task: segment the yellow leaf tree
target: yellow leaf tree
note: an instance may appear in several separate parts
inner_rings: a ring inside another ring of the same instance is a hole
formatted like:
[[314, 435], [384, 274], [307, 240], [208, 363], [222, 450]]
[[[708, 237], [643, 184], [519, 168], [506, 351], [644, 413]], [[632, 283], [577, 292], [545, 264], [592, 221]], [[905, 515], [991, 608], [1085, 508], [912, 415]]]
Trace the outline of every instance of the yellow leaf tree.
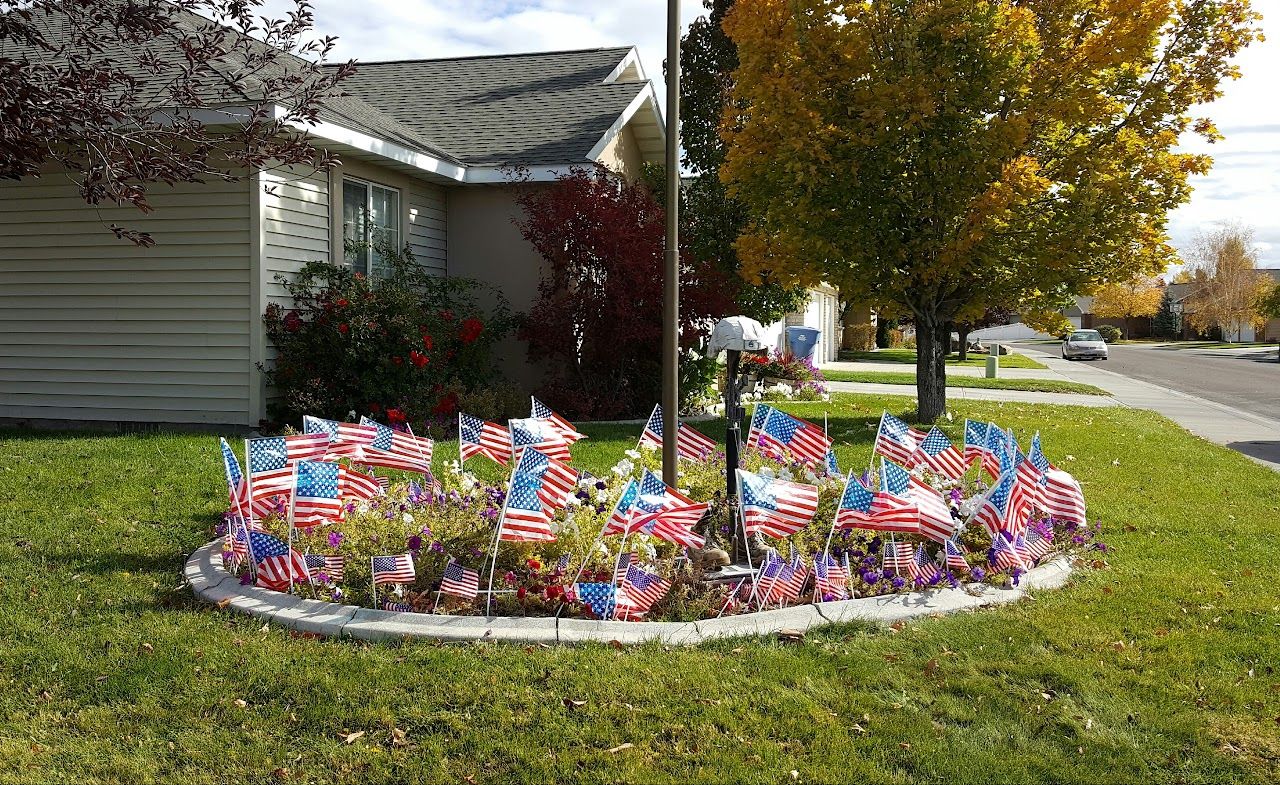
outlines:
[[1186, 319], [1198, 330], [1205, 332], [1217, 326], [1226, 340], [1240, 340], [1244, 327], [1260, 323], [1265, 315], [1266, 303], [1271, 287], [1271, 279], [1257, 269], [1257, 256], [1252, 228], [1229, 222], [1214, 230], [1198, 234], [1192, 243], [1190, 267], [1192, 288], [1185, 304]]
[[1125, 323], [1125, 337], [1133, 337], [1134, 320], [1143, 317], [1154, 317], [1159, 310], [1165, 289], [1161, 279], [1155, 276], [1137, 276], [1126, 281], [1110, 283], [1101, 287], [1094, 296], [1092, 311], [1098, 317], [1123, 319]]
[[739, 64], [721, 127], [728, 151], [721, 176], [750, 219], [737, 245], [744, 272], [781, 284], [840, 280], [842, 292], [910, 312], [916, 325], [918, 416], [927, 422], [945, 411], [945, 346], [951, 323], [990, 306], [1017, 309], [1046, 292], [1083, 291], [1163, 269], [1173, 256], [1165, 237], [1166, 214], [1189, 197], [1188, 175], [1207, 171], [1210, 159], [1174, 149], [1184, 130], [1216, 138], [1212, 123], [1192, 116], [1192, 108], [1218, 97], [1220, 80], [1235, 75], [1231, 59], [1258, 35], [1257, 18], [1244, 0], [896, 0], [853, 2], [826, 0], [737, 0], [723, 26], [738, 47]]

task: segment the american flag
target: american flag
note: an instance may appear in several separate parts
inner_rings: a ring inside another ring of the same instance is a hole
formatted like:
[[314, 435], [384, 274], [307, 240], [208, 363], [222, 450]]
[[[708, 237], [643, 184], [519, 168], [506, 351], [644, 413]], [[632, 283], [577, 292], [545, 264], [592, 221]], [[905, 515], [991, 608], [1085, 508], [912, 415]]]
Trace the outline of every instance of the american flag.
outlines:
[[1000, 477], [984, 498], [975, 516], [975, 520], [980, 523], [993, 535], [1007, 528], [1010, 520], [1009, 511], [1009, 503], [1016, 474], [1009, 472]]
[[330, 441], [325, 457], [329, 459], [344, 458], [360, 459], [363, 455], [362, 448], [371, 444], [378, 433], [373, 426], [362, 423], [341, 422], [308, 415], [303, 417], [303, 431], [308, 434], [319, 433], [328, 434]]
[[850, 595], [848, 588], [848, 572], [845, 566], [838, 562], [828, 553], [815, 554], [814, 565], [815, 587], [820, 600], [831, 597], [837, 600], [847, 599]]
[[1014, 467], [1015, 477], [1009, 507], [1014, 520], [1018, 523], [1017, 532], [1021, 532], [1032, 512], [1043, 506], [1041, 499], [1045, 482], [1044, 475], [1035, 464], [1020, 452], [1015, 456]]
[[566, 588], [566, 600], [586, 605], [597, 619], [610, 619], [614, 616], [615, 596], [616, 592], [613, 583], [595, 582], [589, 583], [577, 583]]
[[483, 455], [505, 466], [511, 458], [512, 450], [512, 442], [509, 428], [470, 415], [459, 413], [459, 439], [461, 460], [478, 455]]
[[561, 430], [553, 425], [549, 420], [537, 418], [509, 420], [509, 431], [511, 438], [511, 453], [518, 461], [527, 447], [532, 447], [557, 460], [566, 461], [571, 460], [570, 443]]
[[882, 490], [908, 499], [915, 504], [919, 514], [919, 531], [922, 535], [939, 542], [951, 536], [955, 528], [955, 522], [946, 503], [934, 488], [897, 465], [882, 458], [881, 476]]
[[444, 570], [440, 586], [440, 591], [445, 594], [467, 599], [473, 599], [479, 594], [479, 575], [477, 571], [467, 569], [454, 559], [450, 559]]
[[562, 432], [565, 441], [570, 444], [588, 437], [577, 431], [575, 426], [555, 412], [549, 407], [541, 402], [535, 397], [531, 396], [531, 418], [537, 418], [547, 420], [557, 429]]
[[373, 426], [376, 430], [376, 434], [371, 442], [362, 448], [363, 453], [359, 461], [369, 465], [417, 472], [425, 474], [430, 472], [433, 449], [433, 440], [415, 436], [411, 429], [400, 431], [379, 423], [367, 417], [362, 417], [360, 425]]
[[944, 543], [938, 554], [939, 563], [950, 570], [965, 571], [969, 569], [965, 556], [967, 552], [964, 545], [953, 539], [947, 539]]
[[308, 583], [310, 579], [306, 563], [303, 556], [283, 541], [271, 535], [261, 532], [250, 532], [250, 550], [257, 565], [256, 570], [257, 584], [265, 588], [277, 591], [287, 591], [292, 584]]
[[643, 617], [670, 589], [671, 582], [633, 563], [628, 568], [617, 595], [617, 615], [623, 619]]
[[913, 465], [923, 465], [936, 473], [954, 480], [960, 480], [968, 469], [963, 454], [957, 450], [948, 437], [935, 425], [930, 430], [921, 442], [913, 459]]
[[822, 464], [831, 450], [832, 442], [821, 428], [811, 423], [774, 409], [769, 414], [761, 429], [759, 440], [761, 448], [768, 452], [780, 454], [787, 452], [803, 462]]
[[691, 528], [700, 521], [709, 507], [709, 503], [695, 503], [687, 497], [666, 485], [664, 481], [647, 468], [640, 484], [628, 530], [648, 534], [659, 539], [689, 547], [704, 547], [705, 539], [693, 532]]
[[249, 471], [248, 481], [251, 493], [250, 499], [256, 510], [258, 501], [290, 493], [293, 485], [294, 463], [305, 460], [321, 460], [327, 452], [329, 440], [327, 434], [296, 434], [283, 436], [246, 439], [246, 452]]
[[747, 446], [759, 447], [758, 438], [760, 432], [774, 407], [759, 402], [755, 407], [746, 440]]
[[830, 476], [836, 477], [843, 476], [838, 467], [836, 456], [833, 450], [827, 452], [825, 459], [825, 463], [827, 474]]
[[838, 506], [835, 521], [837, 528], [862, 528], [883, 531], [915, 533], [919, 530], [919, 513], [917, 507], [907, 499], [892, 494], [873, 492], [865, 487], [855, 473], [851, 472], [846, 482], [845, 489]]
[[317, 582], [323, 572], [329, 583], [341, 583], [345, 573], [345, 556], [339, 555], [305, 554], [304, 558], [307, 566], [309, 579], [313, 583]]
[[809, 572], [806, 561], [797, 555], [793, 555], [786, 571], [786, 580], [782, 587], [783, 598], [789, 602], [798, 600], [808, 582]]
[[738, 468], [739, 483], [741, 490], [744, 528], [748, 534], [758, 533], [773, 537], [787, 537], [803, 529], [812, 519], [818, 508], [818, 490], [816, 486], [767, 478]]
[[1014, 547], [1020, 558], [1027, 564], [1031, 564], [1045, 557], [1052, 550], [1052, 543], [1035, 530], [1031, 528], [1028, 532], [1018, 534], [1014, 542]]
[[[679, 457], [694, 461], [702, 461], [715, 450], [716, 443], [690, 426], [682, 422], [678, 424], [677, 451]], [[661, 450], [663, 443], [663, 414], [660, 403], [654, 409], [646, 424], [639, 441], [640, 445], [651, 445]]]
[[633, 563], [638, 564], [638, 557], [635, 551], [620, 553], [617, 558], [614, 573], [614, 583], [620, 585], [625, 579], [627, 571]]
[[342, 502], [340, 497], [341, 467], [338, 463], [315, 461], [301, 461], [296, 464], [296, 483], [292, 501], [292, 525], [301, 529], [338, 520], [342, 518]]
[[927, 583], [940, 576], [940, 572], [934, 559], [929, 557], [924, 547], [922, 545], [916, 552], [913, 565], [912, 573], [912, 577]]
[[988, 423], [986, 430], [985, 455], [983, 462], [983, 466], [992, 479], [998, 479], [1003, 472], [1005, 465], [1011, 463], [1007, 455], [1008, 439], [1004, 431], [992, 423]]
[[499, 539], [506, 541], [520, 542], [531, 541], [554, 541], [556, 537], [551, 527], [552, 511], [543, 500], [544, 485], [541, 476], [521, 472], [518, 467], [513, 473], [502, 516], [499, 522]]
[[631, 515], [632, 507], [638, 496], [640, 486], [633, 480], [629, 479], [623, 488], [621, 494], [616, 502], [604, 528], [604, 536], [626, 533], [628, 529], [627, 525]]
[[1003, 532], [996, 532], [993, 536], [993, 541], [990, 559], [991, 564], [998, 570], [1018, 568], [1025, 568], [1024, 562], [1014, 546]]
[[412, 606], [408, 604], [395, 602], [396, 601], [388, 600], [382, 604], [382, 610], [398, 613], [407, 613], [414, 612]]
[[260, 529], [260, 525], [249, 524], [242, 516], [232, 516], [227, 521], [226, 549], [231, 552], [232, 558], [226, 566], [229, 571], [238, 572], [240, 565], [249, 561], [249, 547], [248, 532]]
[[376, 477], [359, 472], [346, 466], [342, 466], [339, 473], [339, 488], [340, 496], [344, 499], [368, 500], [383, 494], [389, 486], [389, 481], [384, 477]]
[[567, 551], [561, 555], [557, 561], [554, 572], [563, 573], [567, 571], [570, 565], [572, 558], [572, 552]]
[[375, 556], [371, 558], [372, 579], [374, 586], [391, 583], [395, 584], [404, 583], [410, 583], [415, 580], [416, 574], [411, 554], [406, 553], [397, 555], [385, 555]]
[[515, 471], [537, 477], [542, 481], [541, 500], [553, 511], [566, 507], [568, 499], [577, 487], [578, 473], [572, 467], [548, 456], [536, 449], [526, 449], [520, 454]]
[[1028, 460], [1045, 475], [1041, 488], [1040, 502], [1043, 509], [1055, 518], [1084, 525], [1087, 521], [1084, 496], [1079, 484], [1070, 474], [1053, 466], [1042, 453], [1038, 434], [1033, 440]]
[[789, 565], [771, 548], [767, 553], [757, 576], [757, 595], [762, 605], [781, 600], [781, 592], [778, 587], [779, 581], [785, 581], [789, 579]]
[[974, 462], [983, 460], [987, 450], [986, 437], [988, 427], [986, 423], [966, 419], [964, 425], [964, 445], [963, 454], [966, 464], [971, 466]]
[[903, 420], [883, 411], [873, 448], [873, 454], [880, 455], [902, 464], [908, 464], [924, 438], [925, 434], [909, 426]]
[[238, 460], [225, 438], [219, 438], [220, 448], [224, 464], [224, 473], [227, 483], [230, 508], [234, 513], [244, 518], [249, 518], [248, 491], [246, 479], [242, 471]]
[[913, 545], [909, 543], [890, 540], [883, 545], [883, 569], [892, 570], [902, 576], [911, 577], [915, 566], [915, 550]]

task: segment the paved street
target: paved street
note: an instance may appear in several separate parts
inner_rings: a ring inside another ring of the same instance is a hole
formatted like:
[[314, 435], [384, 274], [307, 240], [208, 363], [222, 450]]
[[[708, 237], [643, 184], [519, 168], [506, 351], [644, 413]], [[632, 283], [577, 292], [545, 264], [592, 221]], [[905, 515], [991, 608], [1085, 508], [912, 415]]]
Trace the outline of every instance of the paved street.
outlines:
[[[1104, 362], [1088, 363], [1102, 369], [1245, 410], [1272, 419], [1280, 420], [1280, 365], [1275, 348], [1218, 350], [1175, 349], [1158, 346], [1124, 345], [1110, 347], [1110, 359]], [[1052, 352], [1052, 347], [1041, 345], [1034, 348]], [[1087, 364], [1081, 361], [1072, 366]]]
[[1057, 346], [1042, 345], [1020, 345], [1019, 350], [1044, 362], [1049, 368], [1068, 378], [1108, 389], [1122, 405], [1159, 411], [1203, 438], [1230, 447], [1280, 472], [1280, 364], [1274, 360], [1276, 350], [1209, 350], [1175, 349], [1136, 345], [1112, 347], [1111, 359], [1105, 362], [1069, 362], [1059, 359]]

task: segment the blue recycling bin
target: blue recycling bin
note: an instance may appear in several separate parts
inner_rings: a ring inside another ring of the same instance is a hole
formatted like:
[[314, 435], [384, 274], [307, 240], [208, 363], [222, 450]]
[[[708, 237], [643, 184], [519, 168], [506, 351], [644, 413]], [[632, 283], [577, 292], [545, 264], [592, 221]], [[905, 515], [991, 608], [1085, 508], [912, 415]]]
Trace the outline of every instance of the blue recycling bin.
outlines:
[[812, 359], [815, 352], [821, 331], [815, 328], [803, 326], [794, 326], [786, 328], [787, 339], [790, 351], [795, 357], [803, 359]]

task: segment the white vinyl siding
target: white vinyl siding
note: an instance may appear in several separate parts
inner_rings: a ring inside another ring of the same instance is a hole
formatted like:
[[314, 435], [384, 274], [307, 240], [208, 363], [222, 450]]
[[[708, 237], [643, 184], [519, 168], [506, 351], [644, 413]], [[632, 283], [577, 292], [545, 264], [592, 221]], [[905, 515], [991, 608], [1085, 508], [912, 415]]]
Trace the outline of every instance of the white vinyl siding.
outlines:
[[[250, 215], [247, 183], [214, 182], [150, 188], [151, 215], [126, 207], [85, 205], [72, 186], [54, 172], [42, 178], [0, 183], [0, 417], [86, 421], [245, 424], [250, 423]], [[145, 249], [116, 238], [107, 227], [112, 223], [152, 233], [157, 245]]]
[[442, 187], [414, 180], [408, 193], [408, 230], [407, 241], [410, 251], [418, 264], [440, 275], [446, 275], [446, 218], [445, 191]]
[[292, 277], [308, 261], [330, 261], [330, 205], [327, 173], [310, 173], [304, 176], [275, 172], [260, 173], [261, 185], [264, 291], [268, 302], [275, 302], [287, 307], [290, 303], [286, 289], [275, 279], [277, 275]]

